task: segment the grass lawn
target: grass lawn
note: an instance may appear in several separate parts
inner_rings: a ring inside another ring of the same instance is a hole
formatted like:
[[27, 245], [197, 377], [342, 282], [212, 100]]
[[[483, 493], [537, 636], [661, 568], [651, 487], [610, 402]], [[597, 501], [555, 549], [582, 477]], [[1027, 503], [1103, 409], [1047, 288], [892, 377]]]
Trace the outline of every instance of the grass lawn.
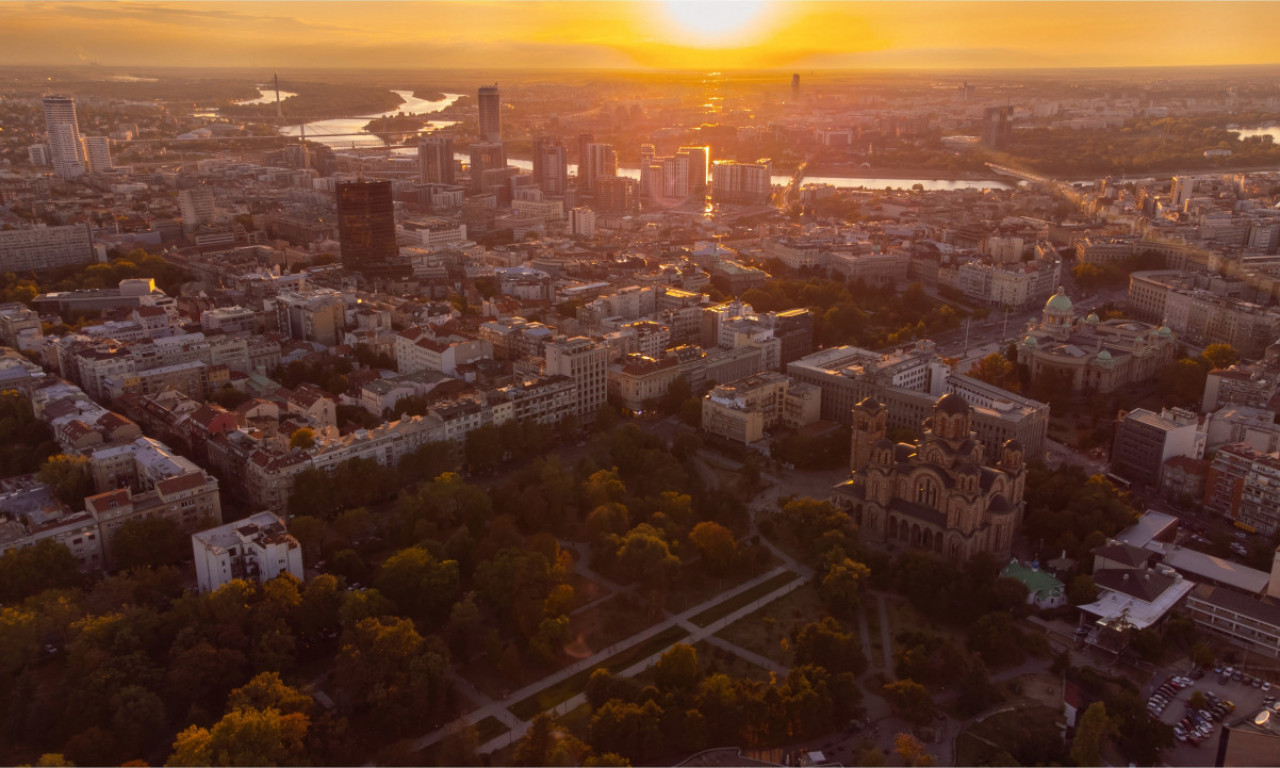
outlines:
[[1010, 764], [1059, 764], [1066, 756], [1058, 725], [1060, 713], [1055, 707], [1029, 706], [997, 714], [971, 726], [957, 737], [955, 765], [998, 765], [1011, 763], [991, 761], [1004, 753], [1018, 761]]
[[497, 718], [493, 716], [489, 716], [475, 724], [479, 743], [483, 744], [496, 737], [502, 734], [507, 733], [510, 729]]
[[555, 721], [558, 726], [583, 741], [589, 741], [590, 733], [590, 721], [593, 714], [590, 703], [583, 703], [559, 718]]
[[785, 571], [763, 582], [692, 617], [690, 621], [697, 626], [705, 627], [726, 616], [750, 604], [796, 579], [797, 575], [789, 571]]
[[747, 571], [719, 576], [709, 574], [700, 561], [682, 564], [679, 575], [673, 582], [676, 586], [668, 597], [666, 605], [668, 611], [672, 613], [681, 613], [782, 564], [771, 556], [768, 565], [755, 571]]
[[[782, 648], [782, 640], [788, 638], [793, 627], [821, 619], [826, 613], [818, 594], [817, 585], [809, 583], [793, 591], [783, 599], [776, 600], [720, 631], [717, 636], [748, 650], [784, 665], [792, 664], [791, 652]], [[851, 622], [844, 628], [856, 634], [858, 630], [857, 622]]]
[[590, 676], [596, 668], [605, 668], [616, 675], [636, 663], [662, 650], [685, 637], [687, 633], [678, 626], [672, 626], [648, 640], [612, 656], [602, 664], [579, 672], [508, 707], [512, 713], [524, 720], [530, 720], [538, 714], [554, 707], [583, 691]]
[[729, 651], [701, 640], [694, 646], [697, 653], [700, 667], [704, 675], [725, 674], [735, 679], [742, 678], [763, 682], [769, 682], [771, 675], [769, 671], [752, 663]]
[[570, 641], [555, 665], [540, 664], [525, 658], [521, 678], [514, 680], [504, 679], [496, 662], [484, 654], [474, 657], [459, 669], [460, 674], [491, 698], [502, 699], [514, 691], [632, 635], [657, 622], [657, 617], [649, 619], [651, 612], [631, 595], [620, 595], [570, 619]]
[[[890, 621], [890, 637], [894, 638], [898, 632], [907, 631], [940, 636], [950, 640], [961, 648], [965, 647], [966, 636], [951, 627], [936, 621], [932, 621], [904, 599], [897, 599], [893, 597], [886, 597], [886, 605]], [[879, 614], [877, 609], [874, 613]]]

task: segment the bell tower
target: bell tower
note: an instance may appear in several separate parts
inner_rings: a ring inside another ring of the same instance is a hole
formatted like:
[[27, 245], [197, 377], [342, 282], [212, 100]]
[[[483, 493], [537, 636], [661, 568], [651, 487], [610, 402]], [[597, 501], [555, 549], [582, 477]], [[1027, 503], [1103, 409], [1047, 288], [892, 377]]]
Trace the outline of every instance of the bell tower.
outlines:
[[870, 461], [873, 447], [877, 441], [885, 438], [886, 432], [887, 410], [884, 405], [868, 396], [856, 405], [852, 410], [851, 458], [850, 465], [851, 472], [857, 472], [865, 468]]

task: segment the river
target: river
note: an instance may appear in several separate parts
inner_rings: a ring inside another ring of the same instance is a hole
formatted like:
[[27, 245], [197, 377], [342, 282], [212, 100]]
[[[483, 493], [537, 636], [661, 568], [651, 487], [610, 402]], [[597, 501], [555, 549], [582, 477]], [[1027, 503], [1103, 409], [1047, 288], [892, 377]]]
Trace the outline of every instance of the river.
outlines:
[[[386, 145], [378, 136], [340, 135], [364, 133], [364, 127], [373, 119], [398, 114], [427, 114], [440, 110], [460, 98], [462, 94], [446, 94], [443, 100], [431, 101], [415, 97], [412, 91], [392, 90], [404, 100], [402, 104], [387, 112], [355, 117], [326, 119], [305, 124], [306, 139], [325, 144], [335, 149], [381, 147]], [[301, 132], [298, 125], [281, 127], [280, 134], [296, 138]], [[454, 125], [456, 121], [431, 121], [429, 125], [433, 130]]]
[[1244, 139], [1261, 136], [1271, 136], [1274, 143], [1280, 144], [1280, 126], [1273, 126], [1269, 127], [1242, 129], [1233, 131], [1240, 139]]
[[[883, 190], [887, 187], [895, 189], [909, 189], [918, 183], [927, 191], [947, 191], [965, 189], [1014, 189], [1015, 185], [1002, 181], [987, 179], [912, 179], [856, 177], [805, 176], [802, 184], [827, 184], [840, 188], [862, 188]], [[620, 167], [617, 172], [619, 176], [638, 180], [640, 176], [639, 168]], [[532, 161], [508, 158], [508, 164], [526, 171], [532, 171]], [[772, 175], [772, 185], [785, 187], [791, 180], [791, 175]], [[457, 152], [454, 158], [469, 163], [468, 153]], [[570, 163], [568, 167], [569, 174], [576, 175], [578, 165]], [[402, 150], [408, 153], [416, 150]]]
[[[346, 118], [337, 118], [312, 122], [305, 125], [307, 138], [337, 149], [382, 147], [386, 144], [377, 136], [342, 135], [363, 133], [365, 125], [372, 119], [398, 114], [428, 114], [444, 108], [460, 98], [461, 94], [445, 94], [444, 100], [430, 101], [414, 97], [412, 91], [394, 90], [405, 100], [403, 104], [384, 113]], [[907, 179], [863, 177], [805, 176], [804, 184], [828, 184], [839, 188], [896, 189], [909, 189], [918, 184], [928, 191], [945, 191], [965, 189], [1013, 189], [1014, 184], [992, 179]], [[532, 161], [511, 158], [508, 163], [525, 171], [532, 171]], [[639, 168], [618, 168], [618, 175], [639, 180]], [[297, 137], [300, 133], [299, 126], [293, 125], [280, 128], [282, 135]], [[785, 187], [791, 180], [790, 175], [773, 175], [772, 184]], [[431, 121], [428, 125], [434, 130], [454, 125], [456, 121]], [[414, 147], [392, 150], [396, 154], [416, 154]], [[466, 152], [455, 153], [455, 158], [468, 162], [470, 157]], [[577, 164], [569, 164], [569, 173], [576, 174]]]
[[[257, 85], [260, 95], [257, 99], [235, 101], [234, 103], [238, 105], [249, 105], [272, 104], [276, 102], [276, 92], [272, 86], [268, 85]], [[281, 102], [299, 94], [282, 90], [279, 93], [279, 98]]]

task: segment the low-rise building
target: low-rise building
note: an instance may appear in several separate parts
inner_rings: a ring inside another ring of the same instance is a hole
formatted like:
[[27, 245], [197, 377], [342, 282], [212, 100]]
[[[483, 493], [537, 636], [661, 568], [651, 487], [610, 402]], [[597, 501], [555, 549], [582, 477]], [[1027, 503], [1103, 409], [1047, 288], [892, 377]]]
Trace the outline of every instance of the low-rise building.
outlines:
[[703, 428], [707, 431], [734, 441], [749, 444], [762, 440], [765, 431], [781, 424], [791, 427], [799, 427], [817, 421], [820, 414], [821, 391], [815, 387], [800, 384], [793, 395], [790, 391], [792, 383], [788, 377], [771, 371], [765, 371], [731, 382], [717, 386], [703, 398], [702, 407]]
[[215, 591], [235, 578], [262, 583], [286, 573], [301, 581], [305, 579], [301, 545], [287, 530], [283, 519], [270, 512], [260, 512], [245, 519], [192, 534], [192, 544], [198, 585], [201, 592]]

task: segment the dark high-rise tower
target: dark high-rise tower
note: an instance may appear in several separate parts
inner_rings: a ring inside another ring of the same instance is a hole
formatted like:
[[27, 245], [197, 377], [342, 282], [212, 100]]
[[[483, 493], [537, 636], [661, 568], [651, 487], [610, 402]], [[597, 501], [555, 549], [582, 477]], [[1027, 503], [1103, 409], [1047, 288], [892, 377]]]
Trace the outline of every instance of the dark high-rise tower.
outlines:
[[800, 94], [800, 77], [798, 73], [792, 75], [791, 84], [791, 100], [794, 102], [799, 100]]
[[420, 170], [420, 179], [422, 183], [454, 184], [454, 162], [453, 137], [449, 135], [430, 135], [422, 138], [419, 143], [418, 154]]
[[567, 151], [562, 142], [554, 137], [544, 136], [534, 141], [533, 172], [534, 181], [545, 195], [562, 195], [567, 185]]
[[479, 136], [485, 143], [501, 143], [501, 104], [497, 84], [490, 86], [481, 87], [478, 92], [479, 120]]
[[403, 278], [411, 275], [411, 266], [400, 258], [396, 238], [391, 181], [356, 181], [336, 183], [339, 234], [342, 261], [346, 268], [361, 273], [369, 278]]
[[469, 148], [470, 158], [470, 164], [469, 171], [472, 191], [479, 192], [484, 189], [484, 175], [486, 171], [505, 168], [507, 164], [504, 146], [500, 143], [476, 143]]

